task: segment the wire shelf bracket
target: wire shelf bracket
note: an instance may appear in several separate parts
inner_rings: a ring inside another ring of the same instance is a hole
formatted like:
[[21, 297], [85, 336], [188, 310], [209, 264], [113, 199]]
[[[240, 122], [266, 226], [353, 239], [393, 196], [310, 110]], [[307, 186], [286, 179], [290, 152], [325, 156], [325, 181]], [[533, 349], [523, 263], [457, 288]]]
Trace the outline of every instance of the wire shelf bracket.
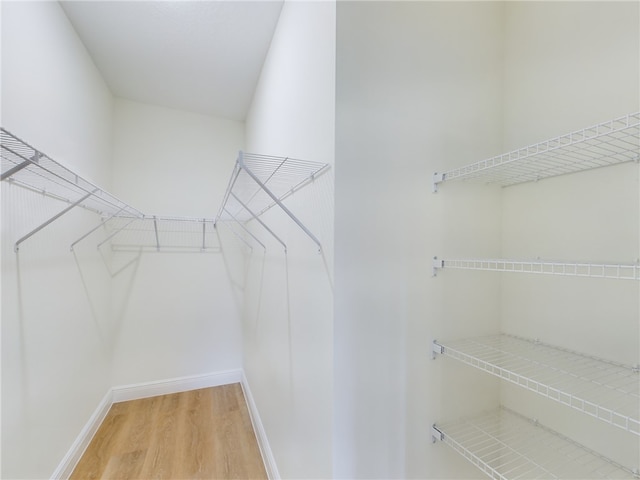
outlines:
[[266, 249], [262, 242], [244, 226], [248, 221], [254, 220], [281, 244], [286, 252], [287, 244], [259, 217], [273, 207], [277, 205], [317, 246], [320, 252], [322, 248], [321, 242], [283, 202], [289, 196], [312, 181], [328, 169], [330, 165], [285, 157], [278, 157], [248, 153], [240, 151], [233, 170], [223, 201], [216, 218], [216, 222], [224, 220], [238, 222], [249, 235]]
[[475, 416], [432, 426], [432, 439], [434, 443], [440, 441], [450, 447], [492, 479], [505, 480], [520, 478], [531, 478], [638, 479], [638, 468], [631, 469], [535, 421], [501, 405], [498, 409]]
[[57, 214], [53, 216], [16, 241], [14, 245], [14, 251], [17, 253], [19, 250], [19, 246], [22, 242], [26, 240], [41, 230], [48, 225], [52, 223], [59, 218], [80, 204], [93, 194], [93, 192], [87, 194]]
[[432, 181], [432, 191], [437, 193], [439, 185], [447, 181], [460, 180], [477, 181], [488, 184], [507, 186], [580, 171], [632, 161], [640, 161], [640, 112], [630, 114], [545, 141], [442, 173], [434, 173]]
[[502, 379], [631, 433], [640, 436], [640, 376], [638, 368], [613, 362], [532, 340], [505, 334], [472, 338], [449, 342], [433, 341], [433, 355], [442, 354]]
[[640, 280], [640, 263], [619, 264], [615, 263], [598, 263], [528, 260], [500, 259], [439, 259], [434, 256], [433, 265], [433, 276], [437, 275], [438, 270], [445, 269], [452, 269], [471, 270], [549, 275], [631, 280]]

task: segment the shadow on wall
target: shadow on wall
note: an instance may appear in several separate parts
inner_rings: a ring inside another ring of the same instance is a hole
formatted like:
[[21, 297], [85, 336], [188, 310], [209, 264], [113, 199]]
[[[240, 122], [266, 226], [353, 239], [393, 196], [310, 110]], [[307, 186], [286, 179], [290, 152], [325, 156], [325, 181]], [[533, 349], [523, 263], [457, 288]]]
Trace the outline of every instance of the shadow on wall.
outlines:
[[[235, 231], [231, 230], [230, 226], [225, 222], [220, 222], [216, 228], [216, 235], [228, 279], [231, 286], [232, 293], [237, 311], [242, 313], [245, 284], [250, 263], [246, 258], [251, 256], [253, 249], [249, 243], [237, 237]], [[226, 234], [222, 233], [220, 227], [225, 227]], [[247, 252], [243, 251], [243, 247], [246, 248]]]
[[[266, 245], [265, 249], [257, 248], [245, 257], [247, 264], [243, 314], [245, 363], [250, 381], [255, 385], [264, 409], [276, 412], [287, 411], [285, 423], [296, 424], [290, 430], [281, 426], [275, 427], [288, 437], [294, 431], [309, 431], [321, 428], [312, 419], [301, 421], [299, 415], [319, 402], [331, 390], [333, 310], [333, 227], [334, 188], [333, 171], [329, 170], [285, 200], [288, 208], [320, 241], [322, 248], [318, 249], [314, 243], [298, 225], [276, 206], [267, 212], [261, 219], [286, 242], [286, 250], [257, 222], [248, 222], [252, 232]], [[262, 397], [268, 391], [268, 399]]]
[[20, 357], [19, 368], [21, 370], [15, 373], [21, 378], [21, 387], [20, 391], [25, 399], [29, 398], [29, 372], [27, 368], [27, 348], [25, 326], [24, 301], [23, 294], [23, 285], [21, 273], [19, 253], [16, 251], [16, 274], [17, 296], [16, 294], [17, 304], [18, 334], [19, 336], [16, 343], [20, 351], [19, 355]]

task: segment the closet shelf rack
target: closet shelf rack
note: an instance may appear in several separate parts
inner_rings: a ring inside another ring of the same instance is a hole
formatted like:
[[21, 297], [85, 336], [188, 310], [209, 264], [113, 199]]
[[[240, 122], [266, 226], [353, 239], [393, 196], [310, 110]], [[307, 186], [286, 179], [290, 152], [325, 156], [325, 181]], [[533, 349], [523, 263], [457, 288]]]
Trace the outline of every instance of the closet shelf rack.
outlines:
[[432, 431], [434, 441], [443, 441], [490, 477], [502, 480], [522, 478], [550, 478], [557, 479], [578, 478], [635, 479], [639, 478], [637, 471], [631, 470], [532, 420], [504, 407], [500, 407], [496, 410], [453, 422], [433, 426]]
[[[102, 242], [98, 244], [98, 248], [108, 244], [113, 252], [165, 251], [188, 252], [220, 252], [220, 245], [215, 226], [214, 219], [181, 217], [153, 216], [144, 216], [143, 218], [131, 217], [122, 217], [114, 218], [105, 225], [107, 236]], [[74, 242], [73, 246], [84, 238], [83, 237]]]
[[440, 259], [434, 256], [433, 263], [433, 275], [437, 276], [437, 271], [441, 269], [454, 269], [522, 273], [549, 275], [617, 279], [640, 280], [640, 264], [594, 263], [553, 261], [533, 260], [499, 259]]
[[310, 239], [321, 249], [321, 244], [317, 237], [303, 224], [283, 202], [288, 197], [328, 170], [328, 164], [290, 158], [247, 153], [240, 151], [234, 166], [222, 204], [216, 217], [216, 221], [236, 222], [244, 232], [266, 249], [266, 247], [245, 224], [253, 220], [259, 224], [286, 249], [286, 244], [260, 217], [276, 205], [299, 226]]
[[17, 251], [21, 243], [75, 207], [80, 207], [94, 212], [105, 218], [112, 218], [122, 216], [136, 218], [142, 218], [143, 214], [134, 208], [70, 170], [20, 139], [5, 129], [0, 127], [0, 147], [2, 162], [2, 171], [0, 180], [16, 185], [68, 204], [67, 207], [25, 235], [16, 242], [15, 249]]
[[433, 174], [433, 191], [437, 192], [439, 183], [456, 180], [478, 181], [482, 183], [505, 186], [542, 179], [549, 177], [591, 169], [640, 159], [640, 112], [627, 115], [542, 142], [445, 172]]
[[640, 377], [639, 368], [612, 362], [540, 342], [506, 334], [500, 334], [446, 342], [433, 341], [433, 358], [438, 354], [447, 356], [553, 400], [636, 435], [640, 435]]
[[[216, 225], [225, 225], [240, 240], [252, 248], [247, 236], [251, 237], [266, 249], [265, 245], [247, 228], [246, 223], [255, 219], [286, 248], [285, 243], [259, 217], [271, 208], [277, 205], [321, 248], [320, 242], [282, 202], [288, 197], [326, 171], [329, 165], [284, 157], [239, 153], [223, 202], [215, 219], [180, 217], [152, 216], [144, 214], [79, 175], [17, 137], [4, 128], [0, 128], [0, 146], [2, 165], [0, 180], [65, 203], [66, 207], [19, 239], [15, 245], [16, 253], [21, 243], [74, 208], [79, 207], [95, 212], [101, 217], [101, 223], [75, 241], [70, 249], [99, 229], [106, 230], [107, 236], [97, 247], [109, 243], [113, 251], [158, 251], [162, 250], [183, 251], [216, 251], [220, 249], [219, 239], [215, 231]], [[240, 233], [234, 225], [239, 225], [244, 234]]]

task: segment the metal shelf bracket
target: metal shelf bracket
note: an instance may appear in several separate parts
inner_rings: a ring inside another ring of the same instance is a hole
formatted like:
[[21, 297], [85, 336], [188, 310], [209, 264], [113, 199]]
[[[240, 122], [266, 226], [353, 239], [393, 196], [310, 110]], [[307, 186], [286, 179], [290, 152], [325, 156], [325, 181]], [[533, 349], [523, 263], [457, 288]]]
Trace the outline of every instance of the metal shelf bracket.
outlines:
[[435, 359], [438, 354], [444, 354], [444, 346], [441, 345], [437, 343], [437, 340], [433, 340], [432, 345], [432, 359]]
[[432, 181], [432, 192], [437, 194], [438, 190], [438, 184], [444, 181], [444, 173], [440, 173], [436, 172], [433, 174]]
[[432, 267], [432, 276], [436, 278], [437, 274], [438, 269], [444, 268], [444, 260], [439, 260], [437, 256], [433, 256]]
[[438, 429], [435, 423], [432, 426], [432, 443], [436, 443], [438, 441], [442, 441], [444, 440], [444, 436], [443, 432]]

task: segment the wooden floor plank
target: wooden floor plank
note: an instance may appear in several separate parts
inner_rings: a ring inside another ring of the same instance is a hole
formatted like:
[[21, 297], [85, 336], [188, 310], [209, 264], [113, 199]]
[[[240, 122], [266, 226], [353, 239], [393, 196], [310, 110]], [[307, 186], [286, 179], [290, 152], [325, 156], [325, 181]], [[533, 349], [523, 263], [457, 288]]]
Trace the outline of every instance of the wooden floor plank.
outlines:
[[71, 476], [71, 480], [108, 479], [261, 479], [267, 478], [240, 384], [234, 384], [114, 404], [90, 444]]

